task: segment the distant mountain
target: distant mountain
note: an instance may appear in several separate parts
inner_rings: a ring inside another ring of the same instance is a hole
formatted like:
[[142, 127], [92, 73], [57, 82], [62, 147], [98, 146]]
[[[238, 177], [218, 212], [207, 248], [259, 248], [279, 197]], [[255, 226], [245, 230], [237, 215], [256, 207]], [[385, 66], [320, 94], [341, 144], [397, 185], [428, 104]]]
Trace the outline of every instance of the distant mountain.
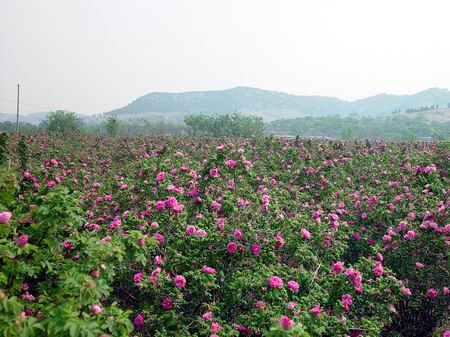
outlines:
[[[49, 112], [35, 112], [37, 113], [33, 113], [25, 115], [21, 115], [19, 116], [19, 120], [20, 122], [24, 122], [36, 125], [38, 125], [44, 120], [45, 120]], [[15, 123], [16, 121], [16, 114], [0, 113], [0, 122], [11, 121], [9, 122]], [[79, 119], [83, 120], [88, 116], [80, 114], [76, 113], [76, 115]]]
[[361, 114], [376, 115], [391, 112], [398, 109], [404, 111], [407, 109], [425, 107], [434, 105], [435, 106], [439, 105], [441, 108], [447, 107], [450, 102], [450, 93], [447, 89], [431, 88], [411, 95], [396, 95], [382, 94], [366, 98], [351, 102], [349, 103], [357, 110], [355, 111]]
[[450, 103], [450, 92], [446, 89], [433, 88], [410, 95], [394, 95], [382, 94], [350, 102], [333, 97], [292, 95], [286, 93], [246, 87], [237, 87], [228, 90], [212, 91], [198, 91], [175, 93], [154, 92], [141, 97], [121, 108], [112, 111], [106, 114], [115, 114], [120, 118], [147, 118], [156, 117], [168, 120], [181, 120], [187, 114], [195, 113], [214, 114], [228, 113], [237, 111], [247, 114], [259, 115], [268, 121], [281, 118], [291, 118], [307, 116], [336, 115], [346, 115], [354, 113], [370, 116], [378, 116], [390, 113], [394, 110], [402, 110], [425, 106], [438, 105], [443, 107]]
[[[37, 125], [46, 118], [48, 112], [36, 112], [38, 113], [33, 113], [26, 115], [20, 115], [19, 117], [19, 121], [21, 122], [25, 122]], [[0, 113], [0, 122], [10, 121], [11, 122], [16, 122], [16, 115], [14, 114]]]

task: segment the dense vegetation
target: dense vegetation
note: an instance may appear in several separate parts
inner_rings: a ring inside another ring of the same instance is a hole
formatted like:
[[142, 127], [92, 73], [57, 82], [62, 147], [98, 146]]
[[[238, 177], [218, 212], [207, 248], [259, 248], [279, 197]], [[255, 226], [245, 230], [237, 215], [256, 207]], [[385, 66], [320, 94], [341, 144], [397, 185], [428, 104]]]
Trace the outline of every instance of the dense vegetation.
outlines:
[[264, 133], [264, 123], [262, 117], [248, 116], [237, 113], [233, 114], [217, 115], [213, 116], [197, 114], [198, 115], [189, 115], [185, 117], [184, 121], [194, 135], [203, 134], [218, 137], [230, 136], [237, 137], [247, 137], [262, 136]]
[[450, 138], [450, 121], [444, 122], [430, 122], [421, 117], [413, 118], [399, 115], [390, 117], [380, 118], [371, 118], [354, 115], [346, 117], [333, 116], [319, 117], [307, 117], [292, 119], [284, 119], [273, 121], [267, 125], [267, 131], [281, 134], [286, 133], [291, 135], [329, 137], [335, 139], [374, 139], [395, 140], [399, 141], [404, 140], [419, 140], [423, 137], [429, 137], [435, 140], [442, 140]]
[[63, 110], [58, 110], [56, 111], [51, 111], [47, 116], [45, 120], [41, 123], [41, 127], [48, 132], [71, 133], [75, 132], [80, 130], [81, 126], [81, 121], [74, 112], [67, 111]]
[[[228, 136], [241, 137], [261, 136], [265, 133], [279, 136], [324, 137], [335, 139], [377, 139], [401, 141], [406, 140], [450, 140], [450, 121], [428, 121], [422, 117], [413, 118], [403, 115], [398, 115], [381, 118], [362, 117], [355, 115], [344, 117], [337, 116], [307, 117], [292, 119], [281, 119], [266, 123], [259, 117], [245, 115], [238, 113], [219, 115], [209, 115], [195, 114], [186, 116], [183, 123], [175, 123], [167, 122], [163, 118], [122, 120], [116, 116], [110, 115], [100, 124], [85, 124], [73, 113], [62, 111], [56, 111], [49, 114], [48, 118], [38, 127], [27, 123], [20, 123], [20, 130], [27, 133], [43, 131], [52, 132], [71, 132], [78, 131], [89, 133], [114, 135], [118, 134], [127, 135], [206, 135], [218, 137]], [[0, 131], [15, 132], [15, 124], [8, 122], [0, 123]]]
[[445, 336], [445, 319], [449, 313], [449, 224], [448, 143], [402, 143], [325, 141], [221, 138], [117, 137], [74, 134], [67, 136], [35, 134], [17, 139], [0, 132], [0, 330], [4, 336], [386, 336]]
[[[24, 122], [20, 122], [19, 125], [20, 132], [27, 133], [33, 133], [38, 132], [43, 130], [36, 125], [29, 123]], [[8, 121], [3, 121], [5, 122], [0, 122], [0, 132], [2, 131], [10, 133], [14, 133], [16, 130], [16, 123], [14, 122], [15, 123]]]

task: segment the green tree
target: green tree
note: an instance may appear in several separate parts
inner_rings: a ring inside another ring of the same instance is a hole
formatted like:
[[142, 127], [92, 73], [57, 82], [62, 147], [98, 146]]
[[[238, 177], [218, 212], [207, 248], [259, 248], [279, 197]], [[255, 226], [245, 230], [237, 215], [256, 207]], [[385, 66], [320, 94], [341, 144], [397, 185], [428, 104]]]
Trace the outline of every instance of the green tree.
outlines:
[[207, 126], [208, 124], [208, 117], [203, 115], [197, 114], [191, 114], [186, 116], [185, 116], [184, 120], [185, 124], [189, 127], [193, 135], [195, 135], [199, 133], [206, 133], [209, 131]]
[[416, 137], [413, 131], [411, 130], [413, 129], [408, 129], [405, 136], [408, 141], [415, 141], [416, 139]]
[[108, 134], [112, 135], [116, 135], [118, 130], [119, 124], [119, 120], [115, 117], [117, 116], [112, 116], [108, 117], [105, 123], [105, 127]]
[[264, 132], [264, 123], [262, 117], [250, 116], [246, 116], [236, 112], [237, 113], [213, 116], [197, 115], [187, 115], [184, 119], [185, 124], [189, 127], [191, 131], [194, 135], [199, 134], [207, 134], [219, 137], [229, 136], [238, 137], [243, 137], [262, 136]]
[[346, 140], [350, 140], [354, 138], [353, 130], [351, 126], [345, 126], [341, 131], [341, 137]]
[[67, 111], [61, 110], [57, 110], [49, 113], [45, 120], [43, 121], [43, 125], [47, 132], [59, 132], [63, 133], [76, 132], [80, 130], [81, 125], [81, 121], [77, 117], [74, 112]]

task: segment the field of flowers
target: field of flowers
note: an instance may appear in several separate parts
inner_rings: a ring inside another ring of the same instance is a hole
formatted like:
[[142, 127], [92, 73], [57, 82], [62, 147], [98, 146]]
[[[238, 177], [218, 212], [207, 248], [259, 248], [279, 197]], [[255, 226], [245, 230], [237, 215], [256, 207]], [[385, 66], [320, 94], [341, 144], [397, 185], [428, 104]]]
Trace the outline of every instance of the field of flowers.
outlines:
[[402, 143], [248, 139], [182, 138], [29, 135], [20, 140], [0, 133], [0, 336], [221, 336], [449, 336], [450, 224], [449, 143]]

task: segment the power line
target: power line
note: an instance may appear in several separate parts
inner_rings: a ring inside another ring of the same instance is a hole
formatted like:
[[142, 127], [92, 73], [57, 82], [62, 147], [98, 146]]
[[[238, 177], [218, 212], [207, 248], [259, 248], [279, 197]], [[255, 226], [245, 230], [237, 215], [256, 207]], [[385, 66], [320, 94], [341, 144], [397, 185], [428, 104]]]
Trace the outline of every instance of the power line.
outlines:
[[[34, 107], [45, 109], [52, 110], [52, 108], [47, 107], [39, 105], [27, 103], [20, 102], [22, 103], [19, 104], [24, 105]], [[15, 100], [8, 99], [4, 98], [0, 98], [0, 101], [3, 101], [16, 104], [17, 101]]]

